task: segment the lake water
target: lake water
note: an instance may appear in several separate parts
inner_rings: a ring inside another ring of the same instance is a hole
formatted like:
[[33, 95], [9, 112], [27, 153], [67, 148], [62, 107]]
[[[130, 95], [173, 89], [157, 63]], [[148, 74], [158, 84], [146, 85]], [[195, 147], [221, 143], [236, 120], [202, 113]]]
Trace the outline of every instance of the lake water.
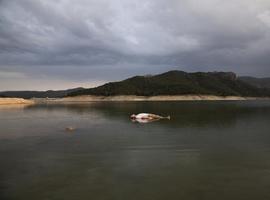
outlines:
[[[171, 200], [175, 199], [194, 200], [212, 200], [270, 199], [270, 101], [256, 101], [206, 102], [132, 102], [124, 103], [118, 102], [63, 105], [37, 105], [25, 107], [0, 107], [0, 200], [14, 199], [27, 200], [78, 200], [82, 199], [101, 200]], [[171, 115], [171, 120], [162, 120], [144, 124], [131, 122], [129, 118], [131, 113], [148, 112], [164, 115]], [[70, 126], [75, 127], [74, 131], [66, 131], [65, 128]]]

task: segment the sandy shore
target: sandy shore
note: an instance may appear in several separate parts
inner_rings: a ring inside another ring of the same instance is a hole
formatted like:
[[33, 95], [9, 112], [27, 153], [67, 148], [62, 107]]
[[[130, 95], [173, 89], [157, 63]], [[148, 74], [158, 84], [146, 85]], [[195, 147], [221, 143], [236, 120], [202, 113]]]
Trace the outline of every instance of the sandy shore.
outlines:
[[263, 98], [249, 97], [228, 96], [224, 97], [222, 96], [202, 95], [188, 95], [160, 96], [150, 96], [152, 97], [140, 96], [126, 95], [124, 96], [82, 96], [70, 97], [55, 99], [40, 99], [35, 101], [38, 103], [72, 103], [81, 102], [112, 101], [194, 101], [211, 100], [215, 101], [222, 100], [252, 100], [261, 99]]
[[159, 96], [149, 96], [151, 97], [143, 96], [124, 95], [122, 96], [94, 96], [88, 95], [86, 96], [81, 96], [61, 98], [40, 98], [28, 100], [20, 98], [0, 98], [0, 105], [24, 105], [33, 104], [56, 103], [78, 103], [83, 102], [81, 103], [92, 102], [100, 102], [105, 101], [103, 102], [118, 101], [226, 101], [226, 100], [230, 101], [237, 100], [235, 101], [248, 100], [270, 100], [270, 98], [245, 97], [233, 96], [226, 96], [200, 95], [181, 95], [165, 96], [167, 95]]
[[0, 105], [11, 105], [26, 104], [32, 104], [35, 102], [32, 100], [28, 100], [21, 98], [0, 98]]

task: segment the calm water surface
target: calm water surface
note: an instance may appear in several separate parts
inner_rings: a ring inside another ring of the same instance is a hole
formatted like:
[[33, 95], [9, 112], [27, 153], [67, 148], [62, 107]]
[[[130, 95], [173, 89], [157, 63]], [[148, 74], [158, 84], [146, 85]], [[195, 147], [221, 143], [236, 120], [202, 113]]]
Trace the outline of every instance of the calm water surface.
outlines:
[[[190, 200], [257, 199], [270, 199], [270, 101], [251, 101], [239, 102], [159, 102], [101, 103], [62, 105], [39, 105], [24, 107], [0, 107], [0, 200], [14, 199], [25, 200], [77, 200], [81, 199], [102, 200], [166, 200], [181, 199]], [[171, 120], [163, 120], [145, 124], [134, 123], [129, 120], [130, 113], [149, 112], [164, 115], [171, 115]], [[77, 127], [75, 131], [71, 132], [64, 131], [67, 126]]]

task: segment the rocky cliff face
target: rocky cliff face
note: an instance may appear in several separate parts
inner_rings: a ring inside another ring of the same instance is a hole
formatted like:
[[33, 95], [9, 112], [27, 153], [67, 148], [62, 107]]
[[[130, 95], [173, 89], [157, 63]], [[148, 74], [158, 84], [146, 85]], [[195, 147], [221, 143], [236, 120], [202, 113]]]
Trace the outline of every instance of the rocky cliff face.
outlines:
[[210, 72], [211, 74], [222, 77], [222, 78], [227, 79], [232, 81], [236, 81], [237, 79], [237, 75], [233, 72]]

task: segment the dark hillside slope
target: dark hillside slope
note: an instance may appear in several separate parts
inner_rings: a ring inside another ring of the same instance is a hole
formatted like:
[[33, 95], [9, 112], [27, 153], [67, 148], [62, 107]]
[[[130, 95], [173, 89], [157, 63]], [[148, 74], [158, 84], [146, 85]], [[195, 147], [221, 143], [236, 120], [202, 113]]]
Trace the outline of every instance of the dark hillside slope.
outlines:
[[258, 88], [238, 79], [234, 73], [230, 72], [211, 72], [203, 73], [205, 72], [188, 73], [181, 71], [170, 71], [165, 73], [153, 76], [137, 76], [121, 81], [108, 83], [104, 85], [94, 88], [86, 89], [70, 93], [69, 96], [86, 95], [102, 95], [106, 96], [121, 95], [137, 95], [144, 96], [167, 95], [183, 95], [187, 94], [208, 95], [213, 95], [228, 96], [232, 95], [237, 96], [256, 96], [260, 97], [265, 96], [270, 96], [269, 90], [263, 89]]
[[245, 76], [247, 77], [242, 76], [244, 77], [239, 77], [240, 80], [256, 87], [261, 88], [269, 88], [270, 90], [270, 78], [261, 78], [249, 77]]

